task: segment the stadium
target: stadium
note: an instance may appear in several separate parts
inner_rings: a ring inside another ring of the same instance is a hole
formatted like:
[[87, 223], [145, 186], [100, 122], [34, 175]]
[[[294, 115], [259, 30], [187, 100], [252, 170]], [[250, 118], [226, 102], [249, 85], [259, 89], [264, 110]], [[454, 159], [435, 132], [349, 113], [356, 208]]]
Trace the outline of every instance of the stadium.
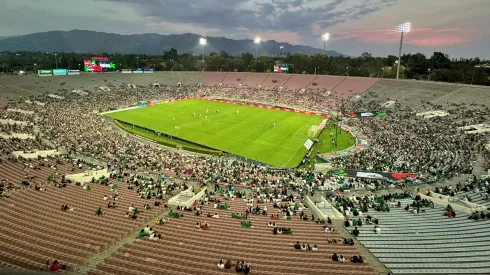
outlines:
[[1, 185], [0, 265], [7, 274], [49, 271], [56, 259], [56, 270], [70, 274], [228, 274], [228, 267], [244, 269], [250, 262], [253, 274], [490, 274], [488, 191], [489, 146], [488, 141], [490, 94], [488, 87], [420, 81], [300, 74], [217, 72], [153, 72], [149, 74], [85, 73], [74, 76], [13, 76], [0, 78], [2, 97], [0, 112], [2, 125]]

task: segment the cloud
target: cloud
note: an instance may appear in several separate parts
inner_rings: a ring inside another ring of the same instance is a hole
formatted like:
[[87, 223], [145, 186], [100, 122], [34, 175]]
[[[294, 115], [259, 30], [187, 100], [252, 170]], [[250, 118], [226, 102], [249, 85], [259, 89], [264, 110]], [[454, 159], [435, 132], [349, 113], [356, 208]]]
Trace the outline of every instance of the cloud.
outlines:
[[311, 27], [314, 22], [323, 28], [325, 28], [342, 21], [358, 18], [381, 9], [392, 3], [396, 0], [294, 0], [246, 0], [242, 1], [234, 0], [202, 0], [198, 1], [192, 0], [105, 0], [133, 7], [141, 16], [152, 18], [152, 20], [173, 23], [181, 23], [192, 24], [206, 28], [228, 30], [243, 28], [254, 30], [271, 30], [301, 32], [311, 32]]
[[490, 9], [489, 0], [293, 0], [82, 0], [0, 0], [0, 36], [19, 35], [43, 31], [80, 29], [110, 32], [121, 34], [147, 33], [170, 34], [191, 32], [203, 35], [241, 39], [259, 36], [264, 40], [273, 40], [323, 48], [321, 35], [326, 32], [331, 33], [331, 39], [327, 44], [327, 48], [355, 56], [367, 50], [377, 56], [384, 56], [398, 50], [399, 35], [393, 32], [392, 27], [401, 22], [411, 21], [414, 31], [406, 35], [404, 49], [414, 52], [446, 51], [453, 56], [473, 56], [489, 57], [490, 30], [486, 27], [490, 24]]
[[[426, 47], [427, 46], [450, 46], [463, 44], [477, 39], [478, 34], [477, 30], [452, 28], [445, 29], [423, 28], [415, 28], [404, 35], [404, 43], [413, 45]], [[378, 29], [376, 30], [360, 30], [337, 33], [333, 39], [338, 40], [353, 39], [367, 43], [380, 44], [391, 44], [399, 42], [400, 38], [400, 34], [393, 29]]]

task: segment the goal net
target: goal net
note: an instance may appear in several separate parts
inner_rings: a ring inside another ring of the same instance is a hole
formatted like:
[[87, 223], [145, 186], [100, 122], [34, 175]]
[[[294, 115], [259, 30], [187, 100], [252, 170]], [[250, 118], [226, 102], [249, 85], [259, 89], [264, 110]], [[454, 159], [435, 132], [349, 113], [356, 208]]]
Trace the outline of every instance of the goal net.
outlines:
[[316, 125], [312, 125], [309, 129], [308, 132], [308, 136], [311, 137], [315, 137], [318, 132], [318, 128], [320, 128]]

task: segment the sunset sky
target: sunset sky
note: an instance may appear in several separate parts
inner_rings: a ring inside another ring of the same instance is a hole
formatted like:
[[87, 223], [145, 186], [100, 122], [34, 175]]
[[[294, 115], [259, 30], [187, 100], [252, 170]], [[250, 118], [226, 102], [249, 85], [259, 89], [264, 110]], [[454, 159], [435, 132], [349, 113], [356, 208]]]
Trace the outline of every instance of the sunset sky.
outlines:
[[395, 31], [395, 24], [408, 21], [412, 22], [412, 31], [405, 36], [404, 45], [404, 53], [413, 53], [420, 52], [429, 56], [435, 51], [441, 51], [453, 57], [477, 57], [490, 59], [490, 0], [82, 0], [1, 0], [0, 5], [0, 36], [19, 35], [44, 31], [81, 29], [126, 34], [157, 33], [162, 34], [195, 33], [207, 36], [222, 36], [236, 39], [253, 38], [258, 35], [264, 40], [274, 40], [323, 48], [322, 34], [329, 31], [331, 38], [326, 48], [356, 57], [365, 51], [377, 56], [397, 55], [400, 36]]

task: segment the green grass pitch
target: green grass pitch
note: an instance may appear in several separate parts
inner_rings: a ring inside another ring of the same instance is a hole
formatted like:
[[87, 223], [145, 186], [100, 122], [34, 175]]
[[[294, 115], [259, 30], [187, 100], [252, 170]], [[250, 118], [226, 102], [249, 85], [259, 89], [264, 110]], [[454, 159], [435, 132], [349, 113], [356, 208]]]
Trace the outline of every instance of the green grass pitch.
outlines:
[[308, 150], [303, 145], [308, 138], [308, 131], [311, 126], [320, 124], [324, 118], [319, 116], [259, 108], [248, 106], [195, 99], [188, 99], [165, 104], [160, 104], [145, 108], [124, 111], [107, 114], [111, 118], [171, 135], [202, 145], [227, 152], [278, 167], [292, 168], [298, 166]]

